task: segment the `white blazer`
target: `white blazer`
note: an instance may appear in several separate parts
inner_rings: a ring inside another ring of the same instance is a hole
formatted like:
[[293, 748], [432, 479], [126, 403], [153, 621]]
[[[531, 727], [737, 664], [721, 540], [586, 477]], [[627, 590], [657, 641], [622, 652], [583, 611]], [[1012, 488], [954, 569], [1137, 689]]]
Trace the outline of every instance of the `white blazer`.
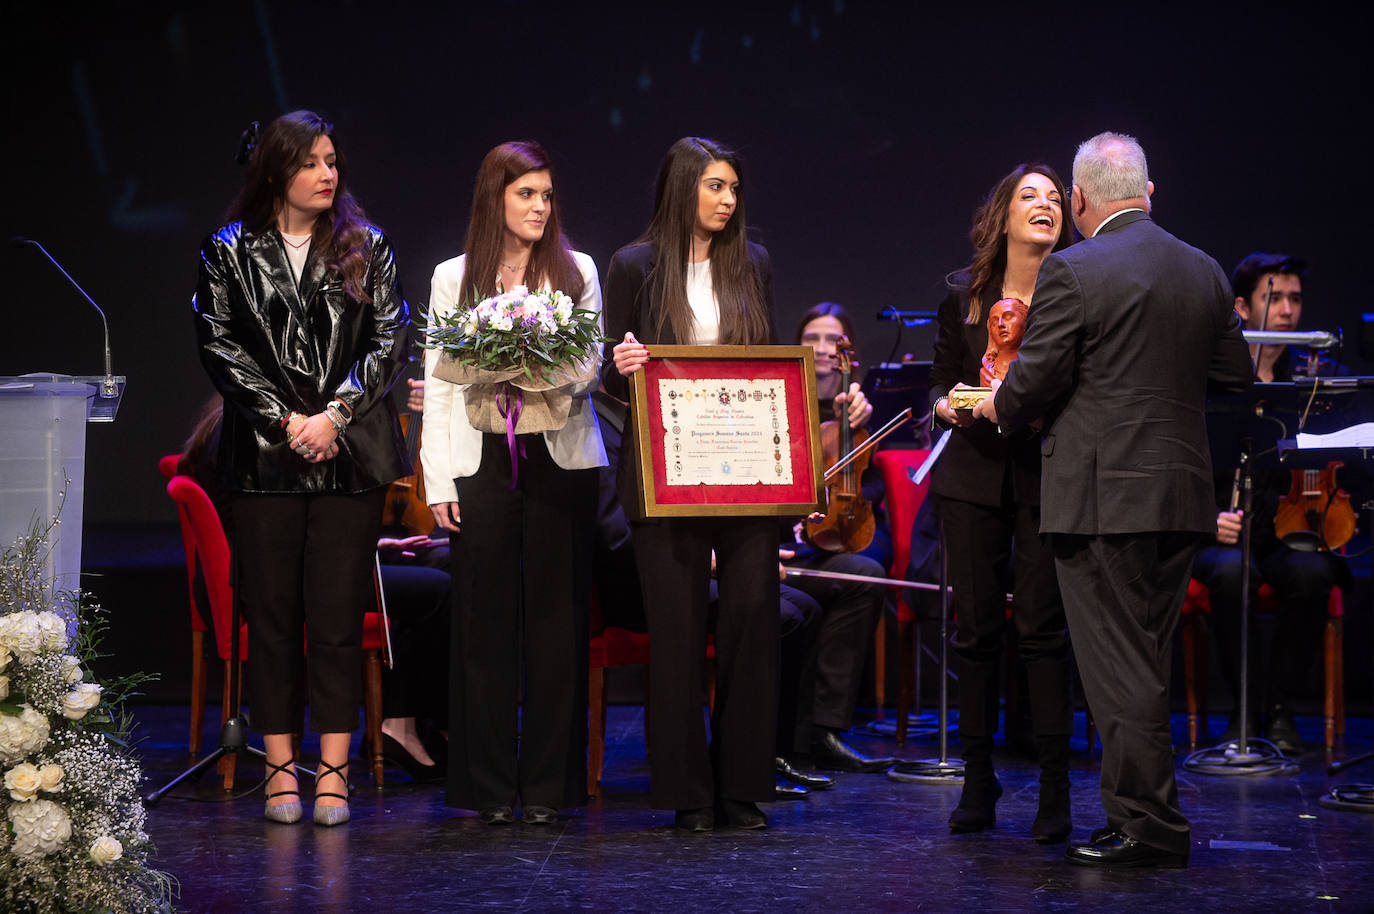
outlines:
[[[436, 504], [458, 501], [455, 479], [475, 475], [481, 463], [482, 433], [471, 426], [467, 418], [464, 392], [469, 385], [452, 383], [433, 376], [440, 352], [429, 348], [425, 352], [425, 384], [420, 459], [423, 466], [427, 503]], [[558, 465], [568, 470], [607, 466], [607, 459], [590, 393], [597, 387], [599, 371], [593, 371], [591, 379], [565, 388], [574, 397], [568, 421], [562, 429], [543, 432], [549, 454]], [[433, 275], [430, 302], [431, 324], [435, 315], [453, 313], [462, 300], [465, 255], [439, 263]], [[597, 312], [598, 326], [603, 328], [599, 279], [593, 260], [582, 252], [571, 252], [583, 276], [584, 289], [576, 307]], [[594, 358], [598, 367], [603, 353], [599, 347]]]

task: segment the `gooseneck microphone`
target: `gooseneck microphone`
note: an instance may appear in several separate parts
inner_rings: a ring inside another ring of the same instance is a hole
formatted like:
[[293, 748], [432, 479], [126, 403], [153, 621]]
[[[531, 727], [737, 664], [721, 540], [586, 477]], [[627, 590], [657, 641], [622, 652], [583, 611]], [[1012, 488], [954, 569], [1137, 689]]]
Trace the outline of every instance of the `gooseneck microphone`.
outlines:
[[16, 247], [31, 246], [37, 248], [100, 315], [104, 331], [104, 365], [103, 396], [114, 397], [118, 395], [118, 386], [113, 375], [110, 338], [108, 322], [104, 311], [45, 248], [41, 243], [35, 240], [21, 237], [13, 237], [10, 242]]

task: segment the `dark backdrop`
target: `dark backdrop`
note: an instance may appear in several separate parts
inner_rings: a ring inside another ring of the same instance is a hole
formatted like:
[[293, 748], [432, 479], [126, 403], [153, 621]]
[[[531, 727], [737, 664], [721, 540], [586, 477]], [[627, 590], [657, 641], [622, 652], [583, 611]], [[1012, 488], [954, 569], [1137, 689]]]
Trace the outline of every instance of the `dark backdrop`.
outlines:
[[[130, 380], [117, 424], [90, 429], [86, 517], [93, 522], [171, 520], [154, 459], [180, 445], [193, 411], [210, 391], [196, 358], [190, 309], [200, 239], [215, 227], [242, 178], [232, 159], [243, 126], [302, 106], [334, 119], [359, 200], [395, 240], [409, 301], [423, 307], [433, 264], [460, 251], [475, 169], [486, 149], [507, 138], [537, 138], [556, 156], [558, 197], [571, 238], [601, 266], [647, 222], [657, 162], [671, 141], [686, 133], [718, 137], [743, 150], [750, 225], [773, 254], [784, 327], [817, 300], [839, 300], [859, 315], [862, 356], [871, 363], [898, 351], [929, 358], [930, 328], [898, 331], [870, 317], [885, 306], [934, 307], [944, 274], [967, 260], [969, 214], [992, 183], [1018, 161], [1043, 158], [1067, 175], [1075, 143], [1106, 128], [1139, 136], [1150, 158], [1158, 222], [1230, 266], [1257, 247], [1303, 254], [1309, 259], [1307, 329], [1346, 329], [1350, 363], [1361, 301], [1363, 197], [1369, 168], [1359, 136], [1370, 110], [1365, 55], [1370, 14], [1335, 19], [1299, 8], [1271, 15], [1256, 4], [1230, 12], [1201, 3], [1182, 13], [1110, 3], [1091, 9], [873, 3], [850, 0], [630, 6], [492, 0], [484, 5], [379, 3], [55, 4], [8, 1], [0, 16], [7, 93], [0, 234], [42, 240], [109, 313], [116, 371]], [[0, 374], [42, 371], [84, 374], [101, 370], [99, 320], [35, 250], [4, 247], [0, 262], [5, 292]]]

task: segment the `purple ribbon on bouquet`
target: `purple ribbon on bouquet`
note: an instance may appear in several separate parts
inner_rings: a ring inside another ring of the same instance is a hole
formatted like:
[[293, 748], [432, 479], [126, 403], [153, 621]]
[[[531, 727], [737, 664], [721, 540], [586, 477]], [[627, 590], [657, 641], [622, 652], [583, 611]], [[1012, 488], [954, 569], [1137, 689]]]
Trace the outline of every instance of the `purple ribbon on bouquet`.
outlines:
[[[503, 383], [501, 392], [497, 398], [497, 407], [500, 414], [506, 421], [506, 437], [510, 454], [512, 479], [509, 487], [511, 492], [516, 489], [518, 480], [518, 458], [526, 457], [524, 441], [518, 441], [515, 430], [523, 408], [523, 391], [519, 388], [514, 388], [516, 392], [514, 404], [511, 403], [511, 392], [513, 385]], [[505, 401], [503, 406], [502, 397]]]

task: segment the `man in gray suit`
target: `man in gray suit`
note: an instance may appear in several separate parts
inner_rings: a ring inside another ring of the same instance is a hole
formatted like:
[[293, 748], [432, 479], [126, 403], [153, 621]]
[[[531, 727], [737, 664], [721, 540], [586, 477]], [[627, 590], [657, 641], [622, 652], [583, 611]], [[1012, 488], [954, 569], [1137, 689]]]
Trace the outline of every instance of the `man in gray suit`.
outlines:
[[1167, 693], [1171, 644], [1196, 548], [1216, 527], [1204, 409], [1209, 382], [1225, 390], [1242, 390], [1251, 383], [1252, 369], [1226, 276], [1212, 258], [1163, 231], [1149, 217], [1152, 188], [1143, 151], [1132, 137], [1104, 132], [1079, 146], [1073, 165], [1072, 213], [1084, 241], [1049, 256], [1041, 267], [1022, 348], [1000, 388], [974, 412], [1008, 430], [1043, 418], [1041, 532], [1049, 535], [1087, 701], [1102, 735], [1101, 795], [1108, 822], [1086, 845], [1071, 846], [1066, 857], [1071, 863], [1111, 866], [1186, 866], [1190, 847], [1189, 824], [1178, 806]]

